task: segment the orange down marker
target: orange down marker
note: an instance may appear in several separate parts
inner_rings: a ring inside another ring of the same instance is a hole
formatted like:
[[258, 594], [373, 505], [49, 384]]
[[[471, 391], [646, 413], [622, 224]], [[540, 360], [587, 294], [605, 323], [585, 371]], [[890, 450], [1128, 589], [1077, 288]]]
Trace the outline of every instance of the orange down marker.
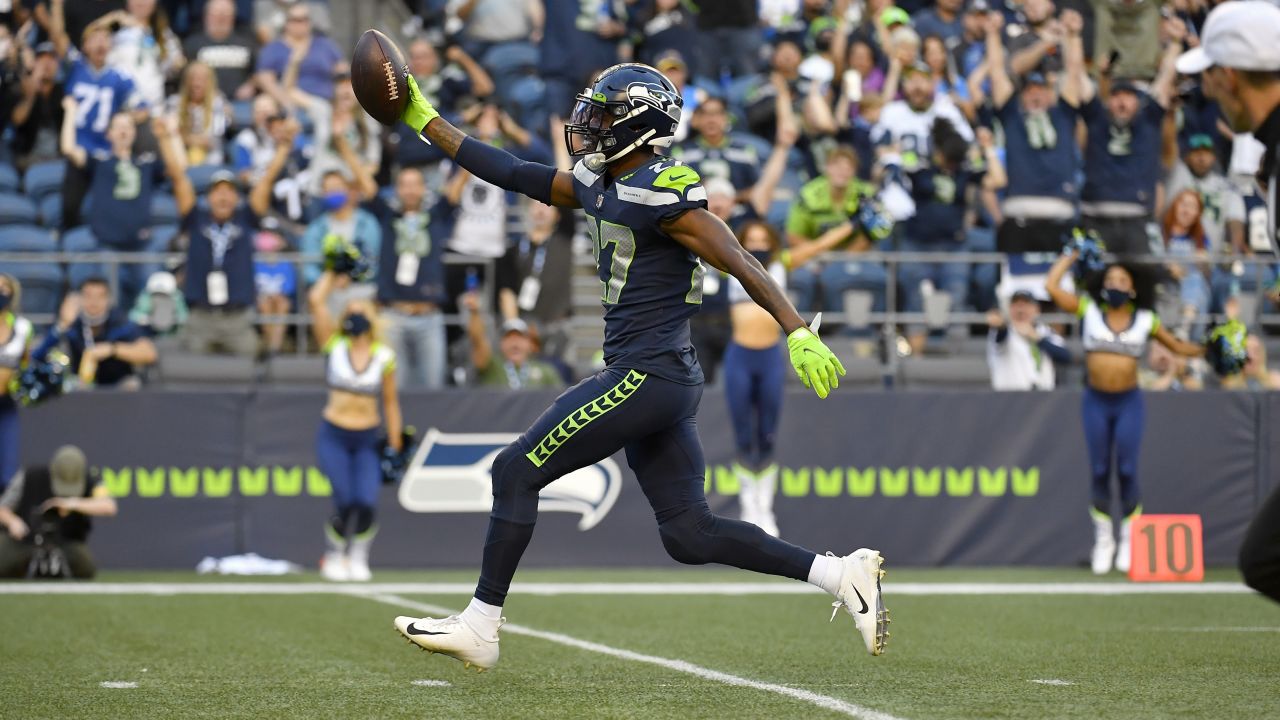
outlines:
[[1140, 515], [1131, 522], [1131, 560], [1129, 578], [1136, 582], [1164, 582], [1177, 581], [1198, 582], [1203, 580], [1204, 572], [1201, 516], [1197, 515]]

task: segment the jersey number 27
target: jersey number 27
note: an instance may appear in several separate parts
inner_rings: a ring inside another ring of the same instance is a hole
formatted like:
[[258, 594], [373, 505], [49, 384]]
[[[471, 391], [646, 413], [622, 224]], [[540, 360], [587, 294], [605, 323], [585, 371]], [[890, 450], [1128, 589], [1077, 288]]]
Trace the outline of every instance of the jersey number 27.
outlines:
[[[607, 280], [602, 275], [602, 302], [607, 305], [618, 303], [627, 280], [630, 267], [634, 259], [637, 248], [634, 233], [627, 227], [587, 216], [588, 233], [591, 239], [593, 253], [598, 269], [603, 270], [602, 256], [610, 245], [614, 246], [608, 257], [609, 266]], [[690, 288], [684, 301], [691, 304], [701, 304], [703, 292], [702, 286], [705, 270], [700, 262], [695, 262]]]

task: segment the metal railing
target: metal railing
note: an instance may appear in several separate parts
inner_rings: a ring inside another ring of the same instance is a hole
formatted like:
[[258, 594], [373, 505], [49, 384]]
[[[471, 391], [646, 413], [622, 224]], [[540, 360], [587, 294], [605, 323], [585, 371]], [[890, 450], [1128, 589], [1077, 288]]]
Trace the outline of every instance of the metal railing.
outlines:
[[[949, 309], [941, 326], [936, 313], [902, 311], [891, 300], [897, 297], [901, 282], [899, 271], [904, 264], [961, 264], [971, 266], [990, 265], [1004, 266], [1010, 256], [1003, 253], [987, 252], [877, 252], [828, 252], [814, 262], [821, 264], [846, 261], [882, 264], [885, 270], [886, 311], [850, 314], [847, 307], [824, 310], [824, 322], [863, 329], [878, 335], [887, 347], [892, 347], [901, 326], [925, 325], [931, 328], [984, 325], [987, 318], [985, 313]], [[59, 252], [0, 252], [0, 271], [23, 275], [16, 266], [26, 263], [59, 264], [68, 266], [85, 263], [102, 267], [113, 292], [119, 289], [121, 266], [135, 264], [165, 265], [184, 262], [183, 253], [121, 252]], [[1263, 310], [1267, 305], [1256, 298], [1267, 289], [1268, 271], [1280, 264], [1276, 258], [1225, 256], [1194, 258], [1159, 256], [1124, 257], [1124, 262], [1143, 265], [1200, 264], [1214, 267], [1235, 266], [1237, 280], [1252, 278], [1254, 307]], [[322, 256], [289, 252], [257, 255], [260, 260], [289, 262], [295, 266], [298, 279], [295, 302], [300, 311], [284, 315], [256, 315], [258, 326], [284, 323], [298, 332], [298, 354], [305, 354], [307, 331], [312, 321], [306, 309], [305, 267], [323, 262]], [[492, 287], [495, 277], [494, 260], [449, 253], [444, 258], [446, 265], [478, 264], [483, 266], [485, 287]], [[1244, 320], [1254, 326], [1280, 326], [1280, 312], [1251, 312]], [[1051, 324], [1070, 325], [1076, 318], [1065, 313], [1053, 312], [1043, 314], [1042, 319]], [[48, 313], [27, 313], [27, 317], [38, 325], [52, 323], [55, 315]], [[599, 316], [577, 316], [572, 322], [595, 328], [600, 324]], [[895, 352], [885, 352], [886, 374], [891, 373], [896, 365]], [[465, 318], [459, 314], [447, 314], [444, 321], [449, 325], [462, 326]], [[1197, 317], [1196, 322], [1211, 322], [1219, 318], [1210, 315]], [[1039, 254], [1040, 262], [1049, 262], [1054, 254]]]
[[[185, 253], [131, 252], [94, 251], [90, 252], [53, 251], [49, 252], [0, 252], [0, 272], [13, 274], [21, 281], [23, 274], [19, 266], [26, 264], [57, 264], [66, 268], [77, 265], [99, 266], [114, 298], [120, 297], [121, 265], [148, 265], [166, 268], [185, 264]], [[255, 313], [256, 327], [284, 324], [297, 332], [296, 354], [306, 354], [308, 347], [308, 330], [312, 323], [311, 315], [306, 311], [308, 285], [303, 281], [308, 266], [323, 264], [323, 255], [294, 252], [276, 253], [255, 253], [255, 260], [274, 262], [284, 261], [293, 265], [297, 279], [294, 300], [298, 312], [272, 315]], [[482, 269], [483, 287], [493, 287], [495, 279], [495, 261], [490, 258], [476, 257], [447, 252], [442, 259], [446, 265], [480, 265]], [[56, 312], [25, 312], [21, 313], [37, 326], [48, 326], [56, 320]], [[461, 314], [451, 313], [444, 316], [446, 325], [462, 326], [465, 321]], [[130, 308], [117, 308], [127, 313]], [[72, 290], [68, 282], [66, 290]]]

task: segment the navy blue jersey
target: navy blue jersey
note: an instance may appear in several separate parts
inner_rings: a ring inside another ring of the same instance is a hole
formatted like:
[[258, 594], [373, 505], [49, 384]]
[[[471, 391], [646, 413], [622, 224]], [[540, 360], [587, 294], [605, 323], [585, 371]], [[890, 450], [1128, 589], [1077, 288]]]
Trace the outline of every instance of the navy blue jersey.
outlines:
[[697, 256], [666, 234], [660, 225], [694, 208], [706, 208], [706, 193], [695, 170], [669, 158], [655, 157], [653, 161], [611, 182], [579, 161], [573, 169], [575, 194], [586, 213], [601, 282], [605, 321], [604, 358], [607, 366], [638, 369], [677, 383], [693, 385], [704, 381], [690, 338], [688, 319], [697, 312], [702, 300], [704, 268]]
[[164, 169], [153, 153], [145, 153], [125, 161], [102, 150], [88, 154], [85, 169], [91, 179], [88, 191], [87, 221], [94, 235], [101, 244], [117, 250], [140, 250], [145, 242], [141, 232], [151, 225], [152, 212], [151, 207], [156, 185], [163, 180]]
[[1005, 194], [1009, 197], [1029, 196], [1038, 197], [1053, 197], [1074, 202], [1078, 195], [1077, 178], [1079, 166], [1075, 129], [1078, 112], [1076, 108], [1061, 100], [1042, 114], [1026, 113], [1016, 95], [995, 111], [1005, 137], [1008, 183]]
[[916, 242], [943, 244], [961, 242], [964, 237], [964, 218], [968, 188], [978, 180], [971, 170], [962, 169], [950, 174], [931, 169], [923, 169], [909, 175], [911, 194], [916, 204], [916, 213], [905, 222], [904, 231], [907, 237]]
[[1161, 169], [1162, 126], [1165, 109], [1143, 93], [1137, 114], [1127, 126], [1120, 126], [1112, 121], [1102, 102], [1096, 97], [1081, 107], [1081, 115], [1086, 122], [1088, 142], [1084, 161], [1085, 181], [1081, 199], [1085, 201], [1113, 201], [1137, 203], [1151, 209]]
[[760, 176], [760, 159], [754, 147], [728, 137], [721, 146], [712, 146], [700, 138], [678, 144], [672, 151], [672, 156], [695, 168], [702, 178], [722, 178], [730, 182], [736, 190], [743, 191], [755, 185]]

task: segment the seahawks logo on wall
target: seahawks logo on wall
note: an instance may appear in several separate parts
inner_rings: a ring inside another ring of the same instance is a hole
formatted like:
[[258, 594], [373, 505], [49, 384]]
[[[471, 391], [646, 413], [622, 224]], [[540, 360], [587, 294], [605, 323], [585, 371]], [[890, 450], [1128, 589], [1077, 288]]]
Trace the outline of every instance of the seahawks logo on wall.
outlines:
[[646, 83], [630, 83], [627, 88], [628, 98], [633, 103], [643, 103], [655, 108], [673, 118], [678, 120], [683, 100], [678, 96], [657, 85]]
[[[517, 438], [518, 434], [496, 433], [470, 434], [443, 433], [433, 428], [427, 431], [399, 485], [398, 500], [407, 511], [423, 513], [490, 513], [492, 498], [490, 469], [494, 458], [500, 451]], [[621, 469], [614, 460], [608, 458], [555, 480], [540, 492], [539, 512], [566, 512], [579, 514], [578, 530], [586, 531], [598, 524], [609, 512], [618, 498], [622, 480]]]

